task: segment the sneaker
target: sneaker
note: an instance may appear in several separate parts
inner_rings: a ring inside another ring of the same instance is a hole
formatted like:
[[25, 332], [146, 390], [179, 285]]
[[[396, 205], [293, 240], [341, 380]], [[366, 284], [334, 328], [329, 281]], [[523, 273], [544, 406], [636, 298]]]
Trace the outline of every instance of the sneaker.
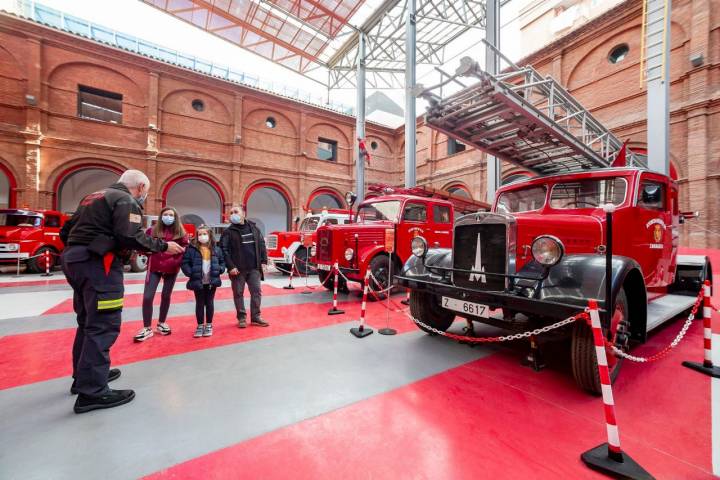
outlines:
[[246, 328], [247, 326], [246, 318], [245, 317], [241, 317], [238, 321], [238, 328]]
[[162, 335], [168, 335], [172, 333], [171, 329], [167, 323], [158, 323], [156, 330]]
[[90, 396], [82, 394], [79, 394], [74, 406], [74, 411], [76, 414], [85, 413], [93, 410], [111, 408], [128, 403], [134, 399], [136, 393], [132, 390], [114, 390], [110, 389], [106, 394], [99, 396]]
[[193, 337], [197, 338], [202, 336], [204, 332], [204, 326], [202, 325], [198, 325], [193, 336]]
[[151, 328], [142, 328], [134, 337], [134, 341], [137, 342], [142, 342], [153, 336], [153, 332]]
[[213, 329], [212, 324], [206, 324], [204, 329], [203, 336], [204, 337], [208, 337], [212, 336], [213, 332]]
[[251, 325], [255, 326], [264, 327], [268, 327], [269, 325], [270, 324], [261, 319], [263, 318], [257, 317], [259, 318], [253, 319], [251, 321]]
[[[110, 369], [108, 375], [108, 383], [113, 381], [117, 379], [121, 376], [121, 372], [119, 369], [115, 368], [114, 369]], [[75, 395], [79, 393], [76, 388], [75, 384], [75, 380], [74, 379], [70, 390], [70, 391], [72, 395]]]

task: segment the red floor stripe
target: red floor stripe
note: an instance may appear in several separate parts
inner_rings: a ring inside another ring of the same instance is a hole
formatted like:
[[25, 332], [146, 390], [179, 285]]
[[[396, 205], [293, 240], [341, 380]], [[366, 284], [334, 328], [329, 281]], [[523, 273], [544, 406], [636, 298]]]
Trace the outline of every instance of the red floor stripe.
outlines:
[[[52, 314], [73, 313], [73, 302], [71, 298], [62, 302], [43, 313], [43, 315], [48, 314]], [[194, 301], [194, 295], [192, 291], [186, 290], [175, 290], [171, 297], [171, 303], [182, 303]], [[124, 308], [142, 307], [143, 293], [125, 294], [124, 301]], [[288, 291], [265, 284], [262, 287], [262, 292], [264, 296], [285, 295]], [[229, 287], [221, 287], [216, 294], [216, 300], [225, 300], [233, 298], [231, 288]], [[158, 290], [155, 296], [153, 304], [160, 305], [160, 294]], [[249, 294], [246, 288], [245, 296], [249, 298]], [[302, 290], [294, 290], [298, 292]], [[163, 287], [160, 286], [159, 290]]]
[[[357, 301], [338, 304], [347, 312], [343, 315], [327, 316], [330, 303], [268, 307], [263, 309], [263, 317], [272, 324], [269, 328], [249, 327], [243, 330], [236, 327], [234, 311], [217, 312], [214, 320], [215, 332], [214, 337], [196, 339], [191, 337], [196, 325], [194, 316], [190, 315], [169, 318], [168, 322], [173, 329], [173, 334], [164, 337], [158, 334], [143, 343], [137, 344], [131, 339], [142, 325], [141, 321], [124, 322], [118, 339], [111, 352], [112, 362], [114, 366], [243, 342], [351, 321], [357, 318], [360, 309]], [[65, 376], [71, 375], [71, 349], [76, 329], [63, 329], [0, 337], [0, 390]], [[375, 327], [384, 325], [385, 318], [384, 307], [379, 304], [368, 304], [368, 323]], [[391, 324], [401, 332], [414, 329], [399, 313], [393, 312]]]
[[[16, 287], [44, 286], [49, 285], [67, 285], [67, 282], [62, 273], [55, 273], [54, 276], [57, 276], [53, 279], [43, 280], [33, 280], [14, 282], [0, 282], [0, 288], [7, 287], [11, 288]], [[124, 285], [143, 284], [145, 279], [125, 279]]]
[[[153, 480], [194, 478], [217, 479], [236, 478], [239, 471], [244, 478], [293, 479], [341, 478], [346, 479], [475, 479], [480, 478], [525, 479], [605, 479], [580, 463], [580, 454], [606, 441], [601, 399], [579, 391], [565, 372], [548, 369], [538, 374], [519, 365], [517, 352], [505, 349], [498, 354], [350, 406], [193, 459], [146, 477]], [[680, 359], [699, 348], [686, 346], [659, 364], [628, 367], [616, 388], [618, 418], [623, 448], [658, 479], [710, 479], [709, 393], [707, 379], [678, 365]], [[658, 335], [657, 341], [671, 341], [675, 330]], [[698, 337], [696, 325], [692, 336]]]

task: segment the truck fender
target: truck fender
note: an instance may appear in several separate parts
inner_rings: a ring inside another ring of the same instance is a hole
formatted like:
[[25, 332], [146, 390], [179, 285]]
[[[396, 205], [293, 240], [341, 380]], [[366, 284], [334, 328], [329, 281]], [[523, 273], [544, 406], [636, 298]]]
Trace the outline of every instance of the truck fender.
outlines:
[[[587, 254], [585, 255], [567, 255], [556, 265], [550, 268], [547, 277], [539, 285], [532, 297], [544, 300], [576, 305], [581, 309], [587, 307], [588, 299], [595, 299], [603, 303], [605, 296], [605, 257], [598, 255]], [[631, 326], [631, 333], [633, 340], [644, 341], [646, 336], [647, 308], [647, 294], [640, 266], [634, 259], [622, 256], [614, 256], [612, 262], [612, 293], [614, 298], [624, 286], [629, 303]], [[544, 267], [532, 260], [522, 268], [518, 275], [536, 276], [542, 273]], [[516, 280], [515, 287], [532, 287], [535, 282], [527, 280]]]
[[297, 252], [298, 248], [302, 245], [300, 241], [294, 241], [288, 248], [287, 246], [287, 251], [286, 255], [290, 257], [291, 257]]
[[362, 276], [364, 276], [367, 267], [372, 259], [378, 254], [382, 253], [386, 253], [384, 245], [376, 245], [364, 251], [358, 257], [359, 260], [358, 267]]
[[435, 266], [447, 268], [452, 268], [452, 249], [446, 248], [434, 248], [429, 249], [424, 259], [411, 254], [401, 270], [401, 275], [408, 278], [415, 278], [421, 280], [428, 281], [449, 283], [449, 281], [443, 279], [441, 272], [435, 271], [434, 272], [427, 268], [427, 266]]

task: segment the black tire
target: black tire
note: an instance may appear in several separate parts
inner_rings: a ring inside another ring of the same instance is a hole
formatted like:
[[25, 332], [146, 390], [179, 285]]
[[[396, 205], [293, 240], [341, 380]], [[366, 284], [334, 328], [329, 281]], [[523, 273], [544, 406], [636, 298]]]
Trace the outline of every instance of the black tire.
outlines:
[[289, 276], [290, 275], [290, 271], [292, 267], [292, 264], [280, 263], [276, 263], [275, 265], [278, 270], [281, 274], [285, 276]]
[[58, 259], [55, 255], [56, 253], [54, 249], [50, 247], [45, 246], [38, 249], [35, 253], [35, 258], [32, 258], [27, 261], [27, 271], [30, 273], [43, 273], [46, 271], [45, 258], [45, 252], [50, 252], [50, 271], [57, 263]]
[[[438, 301], [433, 295], [423, 292], [415, 291], [411, 291], [410, 296], [410, 310], [411, 314], [414, 318], [427, 325], [443, 332], [447, 330], [452, 324], [455, 318], [455, 314], [441, 307]], [[419, 328], [429, 334], [433, 335], [434, 333], [426, 328], [416, 323]]]
[[131, 272], [136, 273], [140, 272], [144, 272], [147, 268], [148, 262], [148, 256], [142, 253], [138, 252], [133, 252], [130, 258], [129, 263]]
[[[334, 288], [334, 280], [327, 278], [332, 276], [332, 272], [318, 269], [317, 271], [319, 280], [324, 287], [331, 292]], [[339, 290], [343, 290], [346, 288], [345, 281], [341, 276], [338, 281]]]
[[[386, 298], [386, 293], [379, 293], [387, 289], [390, 284], [391, 286], [392, 279], [389, 274], [388, 256], [380, 254], [374, 257], [368, 266], [374, 278], [378, 280], [370, 279], [369, 288], [373, 293], [368, 294], [368, 300], [373, 301], [382, 300]], [[393, 277], [397, 269], [396, 265], [393, 265]]]
[[[571, 341], [571, 360], [573, 375], [577, 385], [581, 388], [593, 394], [598, 395], [602, 394], [592, 329], [586, 322], [579, 321], [574, 324]], [[630, 333], [629, 332], [629, 306], [624, 289], [621, 289], [616, 298], [614, 315], [611, 328], [611, 335], [609, 336], [606, 328], [602, 328], [605, 338], [614, 342], [616, 346], [624, 351], [628, 351]], [[611, 382], [616, 380], [624, 359], [615, 357], [606, 346], [606, 353]], [[619, 314], [622, 319], [615, 319]]]
[[308, 250], [305, 248], [300, 248], [296, 251], [294, 260], [296, 271], [299, 275], [304, 276], [313, 273], [314, 269], [309, 265], [308, 260]]

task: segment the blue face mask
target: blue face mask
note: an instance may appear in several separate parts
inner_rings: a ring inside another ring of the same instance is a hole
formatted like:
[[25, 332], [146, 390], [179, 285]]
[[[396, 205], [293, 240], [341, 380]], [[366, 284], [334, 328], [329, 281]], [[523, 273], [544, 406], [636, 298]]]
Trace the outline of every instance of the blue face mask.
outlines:
[[175, 220], [175, 217], [171, 215], [163, 215], [162, 217], [162, 221], [164, 225], [169, 226], [173, 225]]
[[230, 217], [230, 221], [234, 224], [239, 224], [242, 222], [243, 218], [240, 214], [232, 214]]

